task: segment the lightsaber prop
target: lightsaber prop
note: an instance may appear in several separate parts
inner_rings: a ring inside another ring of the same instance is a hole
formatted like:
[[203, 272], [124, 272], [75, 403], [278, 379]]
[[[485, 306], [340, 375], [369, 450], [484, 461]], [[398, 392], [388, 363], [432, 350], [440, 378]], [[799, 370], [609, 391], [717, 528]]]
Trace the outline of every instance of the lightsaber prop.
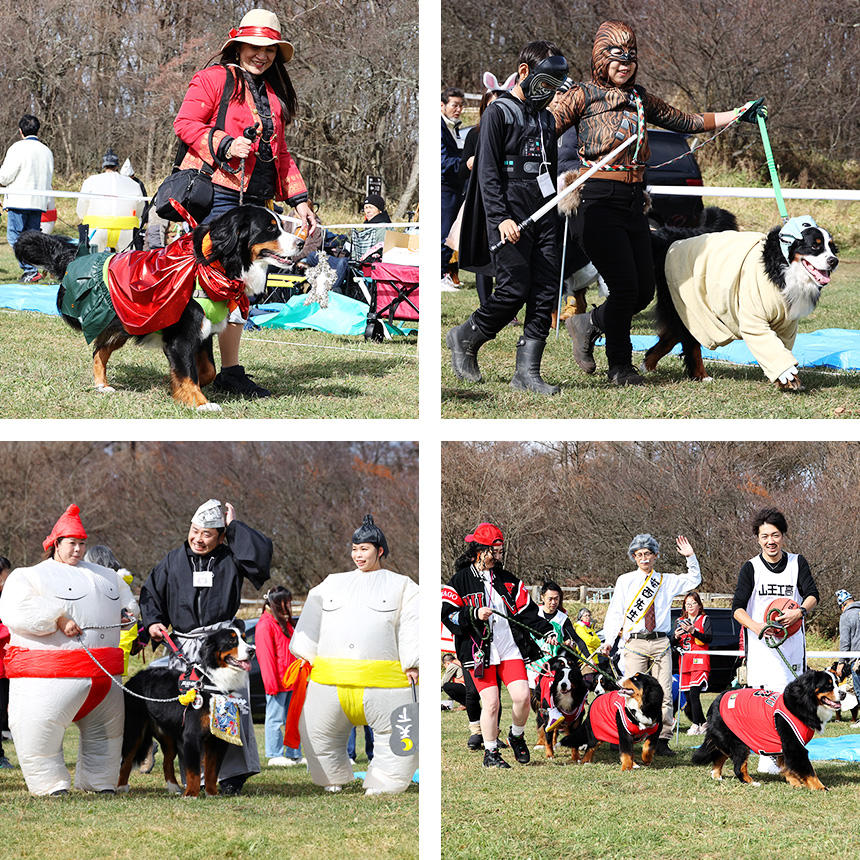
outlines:
[[[563, 199], [579, 187], [592, 176], [612, 161], [622, 152], [636, 140], [636, 136], [631, 136], [595, 164], [568, 186], [544, 204], [535, 212], [517, 225], [520, 231], [525, 230], [552, 209]], [[499, 242], [489, 247], [491, 252], [498, 250], [506, 241], [502, 238]]]

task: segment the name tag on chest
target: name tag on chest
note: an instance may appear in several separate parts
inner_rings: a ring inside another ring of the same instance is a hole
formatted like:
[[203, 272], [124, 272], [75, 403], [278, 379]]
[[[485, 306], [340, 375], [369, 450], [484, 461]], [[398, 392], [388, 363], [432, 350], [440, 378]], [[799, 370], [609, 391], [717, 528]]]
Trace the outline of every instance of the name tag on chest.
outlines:
[[193, 587], [201, 587], [208, 588], [213, 586], [213, 573], [210, 569], [203, 571], [193, 571]]

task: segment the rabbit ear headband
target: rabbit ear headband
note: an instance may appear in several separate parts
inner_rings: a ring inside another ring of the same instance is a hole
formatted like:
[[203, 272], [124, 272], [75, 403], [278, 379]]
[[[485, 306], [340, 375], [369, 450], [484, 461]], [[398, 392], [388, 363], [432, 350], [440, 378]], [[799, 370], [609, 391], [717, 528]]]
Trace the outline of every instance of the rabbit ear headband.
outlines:
[[515, 83], [517, 78], [517, 72], [512, 73], [503, 84], [500, 84], [497, 78], [489, 71], [484, 73], [483, 78], [484, 85], [487, 91], [509, 91]]

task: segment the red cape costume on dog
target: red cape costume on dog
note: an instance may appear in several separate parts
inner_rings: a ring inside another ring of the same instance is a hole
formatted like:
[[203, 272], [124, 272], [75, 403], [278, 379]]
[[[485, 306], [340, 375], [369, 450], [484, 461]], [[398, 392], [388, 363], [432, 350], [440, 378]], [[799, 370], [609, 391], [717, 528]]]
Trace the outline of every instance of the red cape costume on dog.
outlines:
[[145, 252], [133, 251], [115, 255], [109, 262], [107, 268], [107, 283], [114, 308], [126, 331], [137, 336], [163, 329], [177, 322], [198, 285], [213, 302], [229, 302], [247, 316], [249, 305], [242, 280], [228, 279], [220, 263], [201, 264], [196, 259], [193, 246], [193, 233], [188, 233], [163, 248]]

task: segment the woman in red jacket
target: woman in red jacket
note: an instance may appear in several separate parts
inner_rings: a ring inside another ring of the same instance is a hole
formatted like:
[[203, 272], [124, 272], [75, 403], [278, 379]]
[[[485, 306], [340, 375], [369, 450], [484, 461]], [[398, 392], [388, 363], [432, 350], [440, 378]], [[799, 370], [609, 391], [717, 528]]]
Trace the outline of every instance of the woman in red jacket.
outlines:
[[291, 593], [283, 586], [275, 586], [266, 593], [264, 608], [255, 630], [255, 646], [267, 700], [265, 720], [265, 750], [269, 766], [294, 766], [301, 761], [301, 749], [284, 746], [284, 729], [292, 690], [284, 685], [284, 676], [288, 666], [295, 659], [288, 648], [294, 627], [291, 615]]
[[[177, 136], [189, 147], [180, 168], [199, 168], [205, 163], [216, 168], [212, 178], [214, 189], [213, 207], [205, 222], [239, 205], [240, 189], [244, 203], [267, 206], [277, 199], [295, 208], [304, 229], [310, 232], [315, 224], [306, 185], [287, 147], [286, 130], [297, 110], [297, 96], [285, 67], [293, 55], [293, 46], [282, 38], [276, 14], [256, 8], [244, 16], [238, 28], [232, 28], [218, 58], [193, 77], [173, 126]], [[239, 344], [244, 322], [240, 315], [231, 315], [227, 329], [219, 336], [221, 370], [213, 383], [218, 390], [249, 397], [269, 397], [269, 392], [252, 381], [239, 363]], [[232, 88], [223, 121], [219, 123], [219, 110], [225, 86]]]

